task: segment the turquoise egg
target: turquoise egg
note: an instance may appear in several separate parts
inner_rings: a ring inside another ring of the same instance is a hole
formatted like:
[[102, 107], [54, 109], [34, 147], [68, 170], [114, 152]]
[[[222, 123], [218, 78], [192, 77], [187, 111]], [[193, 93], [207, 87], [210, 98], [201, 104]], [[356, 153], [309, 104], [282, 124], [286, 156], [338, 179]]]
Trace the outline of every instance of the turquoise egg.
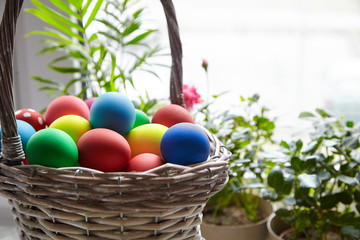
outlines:
[[92, 104], [90, 110], [90, 122], [93, 128], [104, 128], [109, 129], [115, 131], [124, 136], [130, 131], [135, 121], [135, 108], [132, 102], [125, 96], [117, 92], [108, 92], [96, 98]]
[[[22, 120], [16, 120], [18, 133], [20, 135], [23, 148], [24, 153], [26, 150], [27, 144], [32, 135], [36, 132], [34, 128], [28, 123]], [[0, 153], [2, 148], [1, 143], [1, 139], [2, 131], [0, 127]]]

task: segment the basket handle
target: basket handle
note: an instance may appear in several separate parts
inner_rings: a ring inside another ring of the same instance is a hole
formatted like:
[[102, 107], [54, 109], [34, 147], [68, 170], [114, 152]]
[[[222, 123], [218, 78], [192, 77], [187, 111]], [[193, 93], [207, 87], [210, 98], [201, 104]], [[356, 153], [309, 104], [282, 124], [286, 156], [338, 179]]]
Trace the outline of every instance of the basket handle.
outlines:
[[[13, 83], [13, 54], [17, 20], [21, 10], [22, 6], [24, 0], [6, 0], [3, 16], [0, 27], [0, 121], [2, 129], [2, 135], [1, 139], [2, 151], [0, 157], [0, 162], [4, 162], [9, 165], [19, 165], [25, 157], [22, 147], [20, 137], [17, 132], [16, 120], [14, 110]], [[179, 30], [174, 7], [172, 0], [160, 0], [163, 6], [167, 22], [170, 45], [171, 50], [172, 62], [170, 81], [170, 97], [171, 103], [185, 107], [182, 86], [183, 86], [182, 79], [182, 47], [180, 39]]]
[[22, 149], [21, 139], [17, 132], [17, 128], [14, 110], [13, 89], [13, 62], [14, 38], [16, 31], [16, 27], [17, 19], [20, 13], [23, 2], [23, 0], [7, 0], [5, 6], [3, 16], [0, 27], [0, 120], [2, 128], [2, 135], [1, 139], [2, 145], [2, 151], [0, 157], [0, 161], [4, 160], [9, 165], [18, 165], [25, 157], [24, 153]]
[[179, 105], [185, 107], [183, 93], [183, 84], [182, 77], [183, 79], [182, 64], [182, 46], [180, 38], [179, 29], [178, 25], [175, 11], [174, 6], [171, 0], [161, 0], [164, 10], [166, 16], [171, 52], [172, 59], [172, 63], [170, 81], [170, 97], [171, 103]]

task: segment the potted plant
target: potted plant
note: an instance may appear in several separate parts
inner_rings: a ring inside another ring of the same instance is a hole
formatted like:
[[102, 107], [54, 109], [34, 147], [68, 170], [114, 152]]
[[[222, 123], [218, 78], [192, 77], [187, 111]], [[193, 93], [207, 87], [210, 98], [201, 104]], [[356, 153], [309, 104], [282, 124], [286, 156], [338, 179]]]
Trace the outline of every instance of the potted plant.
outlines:
[[225, 145], [232, 154], [229, 163], [229, 181], [222, 191], [210, 198], [205, 209], [203, 223], [201, 226], [203, 236], [208, 240], [223, 238], [228, 240], [237, 239], [259, 239], [263, 240], [267, 234], [266, 225], [267, 218], [272, 212], [272, 205], [267, 201], [260, 197], [260, 190], [264, 185], [266, 169], [269, 167], [263, 153], [267, 146], [273, 144], [272, 134], [275, 127], [274, 121], [268, 115], [270, 110], [259, 103], [259, 95], [255, 94], [248, 98], [240, 97], [240, 105], [235, 107], [219, 111], [214, 110], [217, 106], [212, 103], [204, 106], [195, 117], [202, 118], [203, 125], [219, 138]]
[[[40, 90], [48, 91], [49, 94], [56, 93], [60, 95], [74, 95], [84, 99], [97, 96], [105, 92], [112, 91], [124, 92], [130, 89], [141, 97], [141, 93], [136, 89], [136, 82], [133, 77], [136, 72], [144, 72], [159, 78], [154, 66], [165, 66], [159, 63], [159, 58], [170, 54], [164, 54], [161, 47], [154, 40], [157, 30], [145, 27], [143, 16], [146, 8], [137, 5], [138, 1], [132, 0], [122, 0], [70, 1], [67, 5], [61, 0], [54, 0], [46, 4], [38, 0], [31, 0], [35, 8], [24, 9], [48, 25], [44, 30], [38, 30], [30, 32], [26, 36], [35, 35], [43, 36], [42, 42], [44, 46], [41, 50], [40, 54], [49, 54], [58, 53], [47, 66], [55, 72], [69, 76], [63, 84], [43, 76], [36, 76], [32, 78], [40, 83]], [[76, 85], [81, 87], [74, 87]]]
[[308, 144], [301, 140], [293, 141], [282, 141], [282, 158], [277, 159], [276, 165], [270, 171], [267, 178], [267, 188], [262, 190], [263, 197], [282, 204], [268, 223], [270, 235], [268, 239], [320, 239], [336, 240], [345, 239], [360, 239], [360, 233], [360, 156], [359, 145], [360, 127], [349, 120], [345, 123], [323, 110], [317, 109], [315, 114], [307, 112], [301, 114], [300, 117], [312, 120], [312, 130], [310, 134]]

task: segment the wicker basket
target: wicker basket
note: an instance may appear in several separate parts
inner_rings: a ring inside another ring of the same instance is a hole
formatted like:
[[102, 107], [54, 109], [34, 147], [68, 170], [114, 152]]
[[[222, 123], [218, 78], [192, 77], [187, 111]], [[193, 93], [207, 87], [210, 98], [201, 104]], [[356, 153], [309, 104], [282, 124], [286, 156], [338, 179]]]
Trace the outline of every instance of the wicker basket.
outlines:
[[[85, 239], [103, 240], [108, 239], [182, 239], [201, 239], [200, 226], [202, 218], [202, 210], [208, 199], [222, 189], [227, 180], [227, 175], [229, 152], [212, 134], [208, 133], [211, 146], [211, 152], [208, 161], [192, 166], [183, 166], [168, 164], [143, 173], [105, 173], [83, 168], [57, 169], [38, 166], [29, 166], [21, 165], [25, 155], [22, 150], [20, 138], [17, 134], [12, 91], [13, 80], [12, 75], [12, 59], [17, 17], [20, 13], [23, 0], [7, 0], [0, 29], [0, 120], [2, 124], [2, 152], [0, 158], [0, 194], [9, 200], [18, 230], [20, 239], [54, 239], [58, 240]], [[171, 0], [161, 0], [167, 18], [172, 57], [172, 67], [170, 85], [170, 98], [173, 103], [183, 105], [182, 88], [182, 52], [175, 12]]]

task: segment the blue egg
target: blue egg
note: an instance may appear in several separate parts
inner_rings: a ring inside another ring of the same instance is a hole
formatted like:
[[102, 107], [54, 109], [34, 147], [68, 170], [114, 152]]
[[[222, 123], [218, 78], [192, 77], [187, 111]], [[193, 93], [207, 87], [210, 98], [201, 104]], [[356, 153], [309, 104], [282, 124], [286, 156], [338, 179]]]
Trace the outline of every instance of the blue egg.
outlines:
[[[27, 144], [31, 136], [36, 132], [34, 128], [28, 123], [22, 120], [16, 120], [18, 133], [20, 135], [23, 148], [23, 150], [25, 153]], [[0, 129], [0, 141], [1, 139], [1, 133], [2, 135], [1, 127]], [[0, 153], [1, 151], [1, 140], [0, 142]]]
[[108, 92], [96, 98], [92, 105], [90, 109], [90, 121], [91, 125], [95, 128], [106, 128], [115, 131], [124, 136], [130, 131], [135, 121], [136, 114], [134, 105], [127, 97], [117, 92]]
[[162, 156], [165, 161], [169, 163], [177, 164], [182, 165], [189, 165], [201, 162], [206, 161], [209, 155], [210, 151], [210, 143], [208, 138], [206, 134], [202, 128], [195, 124], [185, 122], [176, 124], [169, 128], [165, 133], [162, 138], [160, 147]]

